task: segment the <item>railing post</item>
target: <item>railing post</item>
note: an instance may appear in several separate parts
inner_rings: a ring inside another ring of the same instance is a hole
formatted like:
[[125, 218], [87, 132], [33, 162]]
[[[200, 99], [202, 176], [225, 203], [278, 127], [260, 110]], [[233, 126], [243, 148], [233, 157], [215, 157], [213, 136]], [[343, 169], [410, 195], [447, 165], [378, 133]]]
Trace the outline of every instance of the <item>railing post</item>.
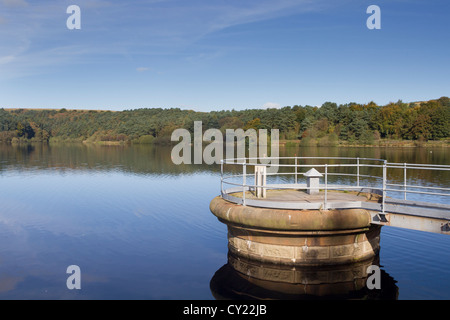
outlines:
[[297, 184], [297, 157], [295, 157], [295, 184]]
[[243, 191], [242, 200], [242, 204], [245, 206], [246, 205], [245, 200], [245, 196], [246, 186], [245, 188], [246, 182], [246, 163], [244, 159], [243, 168], [243, 188], [242, 193]]
[[254, 186], [255, 184], [254, 191], [257, 198], [265, 198], [266, 196], [266, 187], [265, 189], [266, 184], [267, 168], [265, 165], [256, 165], [254, 166], [255, 170], [255, 181]]
[[387, 175], [387, 160], [384, 160], [383, 169], [383, 189], [382, 194], [383, 192], [382, 199], [382, 212], [384, 215], [385, 211], [385, 203], [386, 193]]
[[407, 190], [406, 186], [407, 184], [407, 175], [406, 173], [407, 169], [407, 165], [408, 164], [404, 163], [404, 200], [408, 199], [407, 198], [406, 192]]
[[325, 164], [325, 182], [324, 199], [324, 209], [327, 210], [327, 172], [328, 174], [327, 164]]
[[359, 187], [360, 183], [360, 176], [359, 178], [360, 170], [359, 165], [360, 165], [359, 161], [359, 157], [357, 157], [357, 187]]
[[221, 196], [223, 196], [223, 160], [221, 160]]

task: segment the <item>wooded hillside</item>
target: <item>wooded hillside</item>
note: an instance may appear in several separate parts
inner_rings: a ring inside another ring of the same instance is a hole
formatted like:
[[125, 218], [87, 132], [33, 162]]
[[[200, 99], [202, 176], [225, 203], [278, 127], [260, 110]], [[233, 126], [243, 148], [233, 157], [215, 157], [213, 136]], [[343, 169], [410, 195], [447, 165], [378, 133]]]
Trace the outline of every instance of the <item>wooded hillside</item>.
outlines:
[[34, 141], [117, 141], [140, 143], [163, 143], [168, 142], [173, 131], [178, 128], [184, 128], [193, 132], [194, 121], [202, 121], [203, 129], [216, 128], [221, 130], [242, 128], [267, 129], [279, 129], [280, 139], [308, 141], [330, 146], [338, 141], [359, 142], [363, 144], [370, 144], [379, 139], [416, 140], [438, 140], [450, 137], [450, 100], [447, 96], [435, 100], [407, 103], [400, 101], [381, 106], [371, 102], [367, 104], [348, 103], [339, 105], [328, 101], [320, 107], [293, 105], [277, 109], [265, 109], [229, 110], [205, 112], [198, 112], [176, 108], [166, 109], [159, 108], [127, 110], [118, 112], [86, 110], [0, 109], [0, 141], [7, 142]]

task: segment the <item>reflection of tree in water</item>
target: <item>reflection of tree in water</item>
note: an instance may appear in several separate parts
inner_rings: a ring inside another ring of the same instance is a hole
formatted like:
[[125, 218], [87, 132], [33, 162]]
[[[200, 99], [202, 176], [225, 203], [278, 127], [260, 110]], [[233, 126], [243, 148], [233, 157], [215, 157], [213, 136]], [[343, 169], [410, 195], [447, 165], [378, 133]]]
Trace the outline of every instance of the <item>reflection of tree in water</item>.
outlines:
[[366, 285], [367, 278], [371, 275], [366, 273], [367, 267], [371, 265], [379, 265], [379, 257], [370, 260], [349, 265], [345, 265], [321, 267], [298, 267], [264, 264], [235, 257], [229, 253], [228, 262], [217, 271], [210, 281], [210, 288], [213, 295], [217, 300], [226, 299], [258, 300], [263, 299], [288, 300], [296, 299], [303, 300], [338, 299], [371, 299], [393, 300], [398, 298], [398, 288], [394, 279], [381, 268], [381, 289], [369, 289]]
[[[10, 168], [25, 170], [31, 169], [88, 170], [106, 171], [111, 170], [129, 172], [137, 174], [167, 174], [171, 175], [186, 174], [197, 172], [220, 172], [220, 165], [192, 164], [174, 165], [171, 158], [172, 146], [150, 145], [139, 145], [105, 146], [78, 143], [61, 145], [44, 144], [10, 145], [0, 143], [0, 171]], [[364, 148], [350, 147], [346, 148], [324, 147], [300, 147], [296, 148], [280, 147], [279, 153], [281, 157], [360, 157], [385, 159], [391, 162], [403, 163], [448, 164], [446, 157], [448, 152], [446, 148]], [[432, 185], [438, 185], [450, 180], [450, 171], [440, 172], [430, 170], [408, 171], [408, 184], [418, 183]], [[403, 182], [403, 171], [399, 169], [389, 169], [389, 181], [393, 183]], [[382, 168], [361, 168], [360, 174], [382, 175]], [[329, 168], [329, 172], [356, 173], [356, 168]], [[239, 166], [225, 166], [229, 172], [239, 172], [243, 169]], [[298, 164], [320, 164], [320, 160], [301, 160]], [[354, 182], [356, 178], [350, 177], [338, 182], [344, 183], [348, 180]], [[342, 160], [330, 160], [326, 163], [343, 163]], [[287, 172], [293, 168], [280, 168], [279, 172]], [[335, 183], [332, 176], [330, 177], [329, 183]], [[349, 160], [345, 163], [354, 163]], [[293, 175], [288, 177], [293, 179]]]
[[129, 172], [137, 174], [187, 174], [196, 172], [207, 171], [220, 172], [220, 165], [189, 165], [185, 164], [175, 165], [171, 159], [171, 146], [133, 145], [102, 146], [98, 145], [77, 143], [62, 145], [35, 144], [31, 145], [9, 145], [0, 143], [0, 170], [4, 170], [9, 166], [15, 169], [20, 169], [24, 170], [31, 169], [86, 170], [107, 171], [111, 170]]

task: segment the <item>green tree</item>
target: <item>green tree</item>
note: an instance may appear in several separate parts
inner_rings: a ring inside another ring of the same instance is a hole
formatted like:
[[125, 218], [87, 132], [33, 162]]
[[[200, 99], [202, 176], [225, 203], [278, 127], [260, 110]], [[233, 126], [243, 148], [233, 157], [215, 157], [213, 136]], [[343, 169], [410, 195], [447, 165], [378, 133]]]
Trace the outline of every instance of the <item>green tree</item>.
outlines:
[[25, 134], [25, 128], [20, 121], [19, 123], [18, 121], [16, 128], [16, 133], [17, 137], [23, 137]]

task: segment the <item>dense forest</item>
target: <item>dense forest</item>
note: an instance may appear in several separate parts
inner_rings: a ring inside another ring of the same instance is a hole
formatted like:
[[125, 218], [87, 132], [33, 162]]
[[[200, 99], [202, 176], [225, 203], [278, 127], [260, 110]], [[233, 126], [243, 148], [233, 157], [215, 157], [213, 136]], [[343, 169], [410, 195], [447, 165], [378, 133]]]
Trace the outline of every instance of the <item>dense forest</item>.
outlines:
[[40, 141], [45, 142], [71, 141], [137, 143], [168, 143], [173, 131], [178, 128], [184, 128], [193, 133], [194, 121], [202, 121], [203, 129], [216, 128], [221, 130], [242, 128], [267, 129], [279, 129], [280, 139], [300, 142], [305, 145], [335, 145], [340, 142], [369, 145], [387, 139], [421, 141], [450, 139], [450, 100], [447, 96], [438, 99], [421, 102], [404, 103], [400, 100], [383, 106], [371, 102], [367, 104], [350, 103], [338, 105], [329, 101], [319, 107], [294, 105], [281, 108], [213, 111], [209, 112], [200, 112], [175, 108], [165, 109], [159, 108], [127, 110], [118, 112], [110, 111], [51, 109], [0, 109], [0, 142], [16, 143]]

